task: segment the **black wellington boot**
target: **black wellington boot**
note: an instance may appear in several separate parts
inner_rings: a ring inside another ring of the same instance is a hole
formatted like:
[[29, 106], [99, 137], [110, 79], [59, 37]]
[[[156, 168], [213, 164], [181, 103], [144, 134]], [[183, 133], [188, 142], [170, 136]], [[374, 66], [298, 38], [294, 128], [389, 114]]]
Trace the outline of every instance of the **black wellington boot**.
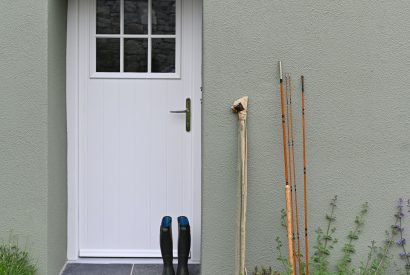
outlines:
[[177, 275], [189, 275], [188, 264], [188, 260], [190, 251], [191, 243], [191, 238], [190, 227], [189, 223], [188, 218], [184, 216], [180, 216], [179, 218], [178, 216], [179, 233], [178, 242], [178, 262]]
[[163, 270], [162, 275], [175, 275], [174, 269], [173, 266], [173, 253], [172, 230], [172, 218], [168, 216], [164, 216], [166, 217], [163, 217], [160, 229], [160, 245], [163, 262]]

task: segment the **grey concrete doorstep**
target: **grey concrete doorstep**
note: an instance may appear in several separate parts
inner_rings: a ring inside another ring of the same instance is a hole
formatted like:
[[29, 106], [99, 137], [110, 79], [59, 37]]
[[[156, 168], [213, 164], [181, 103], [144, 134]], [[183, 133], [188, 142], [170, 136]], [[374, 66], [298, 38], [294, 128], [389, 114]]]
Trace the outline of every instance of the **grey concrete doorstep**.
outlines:
[[62, 275], [130, 275], [132, 268], [132, 264], [67, 264], [67, 265]]
[[[161, 275], [162, 273], [162, 265], [152, 264], [150, 265], [134, 265], [133, 271], [132, 275]], [[196, 264], [194, 265], [189, 265], [189, 267], [190, 275], [199, 275], [200, 273], [200, 265]], [[176, 273], [177, 270], [177, 265], [174, 265], [174, 269]]]
[[[154, 264], [137, 264], [133, 266], [132, 264], [83, 264], [69, 263], [66, 267], [62, 274], [63, 275], [162, 275], [162, 265]], [[190, 275], [200, 275], [200, 265], [196, 264], [194, 265], [189, 265]], [[175, 272], [177, 269], [177, 265], [174, 265]]]

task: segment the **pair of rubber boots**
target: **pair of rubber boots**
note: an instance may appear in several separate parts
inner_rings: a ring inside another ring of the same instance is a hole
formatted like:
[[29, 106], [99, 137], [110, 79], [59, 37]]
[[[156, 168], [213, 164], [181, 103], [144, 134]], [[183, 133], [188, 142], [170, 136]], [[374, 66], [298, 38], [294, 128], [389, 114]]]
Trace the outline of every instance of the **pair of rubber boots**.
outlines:
[[[163, 271], [162, 275], [176, 275], [173, 266], [173, 252], [172, 229], [172, 218], [168, 216], [163, 217], [160, 229], [160, 246], [162, 255], [163, 263]], [[190, 227], [189, 223], [188, 218], [184, 216], [180, 216], [178, 219], [179, 234], [178, 239], [178, 260], [177, 275], [189, 275], [188, 264], [188, 260], [190, 251], [191, 241]]]

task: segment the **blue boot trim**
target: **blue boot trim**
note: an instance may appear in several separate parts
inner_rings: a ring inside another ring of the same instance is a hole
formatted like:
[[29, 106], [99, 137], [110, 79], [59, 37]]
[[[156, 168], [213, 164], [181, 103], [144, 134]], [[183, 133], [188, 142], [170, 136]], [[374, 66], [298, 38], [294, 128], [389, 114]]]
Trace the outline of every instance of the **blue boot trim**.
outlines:
[[169, 216], [164, 216], [162, 220], [161, 226], [165, 228], [167, 228], [171, 227], [172, 222], [172, 218]]
[[185, 216], [179, 216], [178, 218], [178, 222], [179, 224], [184, 226], [189, 225], [189, 221], [187, 217]]

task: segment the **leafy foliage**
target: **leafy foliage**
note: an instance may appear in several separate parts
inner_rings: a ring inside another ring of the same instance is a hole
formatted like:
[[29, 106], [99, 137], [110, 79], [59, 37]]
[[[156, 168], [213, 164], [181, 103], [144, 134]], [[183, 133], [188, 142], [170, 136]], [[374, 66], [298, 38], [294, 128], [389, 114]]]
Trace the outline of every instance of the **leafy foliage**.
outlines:
[[285, 271], [286, 272], [281, 274], [288, 274], [288, 275], [292, 274], [293, 269], [289, 262], [288, 258], [283, 255], [282, 250], [283, 244], [279, 237], [277, 237], [276, 240], [276, 245], [277, 243], [276, 249], [278, 253], [278, 257], [276, 258], [282, 265]]
[[[404, 217], [409, 214], [404, 214], [403, 207], [404, 209], [403, 200], [399, 198], [399, 203], [397, 207], [397, 211], [394, 215], [395, 221], [390, 230], [385, 231], [385, 240], [378, 245], [376, 241], [372, 240], [367, 257], [364, 261], [360, 261], [360, 265], [357, 267], [352, 266], [353, 257], [356, 252], [355, 243], [358, 239], [365, 223], [365, 217], [368, 211], [368, 204], [364, 203], [354, 221], [354, 225], [347, 235], [346, 242], [342, 247], [342, 257], [336, 264], [336, 272], [332, 272], [330, 267], [329, 258], [338, 240], [333, 236], [337, 229], [335, 225], [336, 219], [335, 212], [337, 208], [337, 195], [330, 201], [330, 212], [325, 214], [326, 224], [325, 231], [318, 227], [315, 232], [315, 237], [314, 252], [312, 256], [311, 273], [315, 275], [351, 275], [355, 274], [364, 275], [382, 275], [386, 273], [390, 265], [393, 258], [391, 251], [394, 245], [398, 246], [402, 250], [398, 255], [403, 262], [404, 266], [402, 270], [395, 270], [396, 274], [403, 274], [410, 275], [410, 252], [406, 246], [406, 238], [404, 235], [404, 229], [402, 225]], [[287, 257], [282, 252], [283, 243], [278, 236], [276, 240], [277, 259], [282, 265], [284, 272], [273, 271], [270, 267], [255, 268], [253, 275], [265, 275], [292, 274], [292, 268]], [[284, 229], [287, 229], [286, 216], [286, 212], [282, 208], [281, 215], [281, 224]], [[302, 260], [302, 274], [304, 275], [305, 264]], [[407, 202], [408, 211], [410, 214], [410, 198]]]
[[336, 220], [335, 212], [337, 199], [337, 195], [330, 201], [331, 211], [325, 215], [327, 222], [327, 228], [325, 233], [320, 227], [316, 229], [316, 242], [314, 248], [315, 251], [313, 257], [312, 256], [313, 264], [314, 274], [320, 275], [324, 275], [329, 274], [329, 257], [334, 246], [337, 242], [337, 239], [333, 236], [336, 231], [334, 224]]
[[355, 246], [354, 248], [353, 241], [359, 240], [359, 235], [364, 224], [364, 218], [368, 211], [368, 206], [367, 202], [362, 205], [362, 208], [358, 216], [356, 216], [354, 223], [354, 229], [350, 231], [347, 237], [348, 241], [349, 242], [345, 243], [342, 249], [343, 253], [343, 257], [337, 265], [338, 275], [348, 274], [355, 274], [355, 269], [351, 267], [352, 256], [356, 251]]
[[263, 267], [263, 266], [259, 268], [257, 267], [255, 267], [255, 269], [252, 274], [255, 275], [280, 275], [280, 273], [276, 271], [273, 271], [271, 267]]
[[[397, 208], [397, 212], [395, 215], [396, 219], [396, 223], [392, 226], [393, 230], [393, 232], [398, 233], [395, 235], [399, 235], [399, 239], [395, 241], [397, 245], [401, 248], [402, 252], [399, 253], [399, 257], [404, 261], [404, 264], [405, 274], [408, 275], [410, 274], [410, 253], [407, 249], [406, 244], [406, 239], [404, 236], [404, 227], [402, 226], [402, 222], [405, 216], [404, 212], [403, 211], [404, 206], [403, 205], [403, 199], [401, 198], [400, 197], [399, 202]], [[408, 212], [410, 212], [410, 198], [407, 202], [407, 207], [409, 208]]]
[[8, 243], [0, 244], [0, 275], [32, 275], [36, 274], [36, 266], [33, 264], [28, 252], [24, 250], [19, 247], [17, 241], [12, 241]]
[[389, 252], [393, 244], [393, 235], [390, 231], [386, 231], [386, 239], [381, 247], [376, 246], [376, 242], [374, 240], [371, 242], [371, 246], [369, 246], [369, 251], [366, 263], [361, 262], [359, 269], [359, 275], [371, 275], [384, 274], [386, 270], [389, 265], [390, 255], [389, 257]]

